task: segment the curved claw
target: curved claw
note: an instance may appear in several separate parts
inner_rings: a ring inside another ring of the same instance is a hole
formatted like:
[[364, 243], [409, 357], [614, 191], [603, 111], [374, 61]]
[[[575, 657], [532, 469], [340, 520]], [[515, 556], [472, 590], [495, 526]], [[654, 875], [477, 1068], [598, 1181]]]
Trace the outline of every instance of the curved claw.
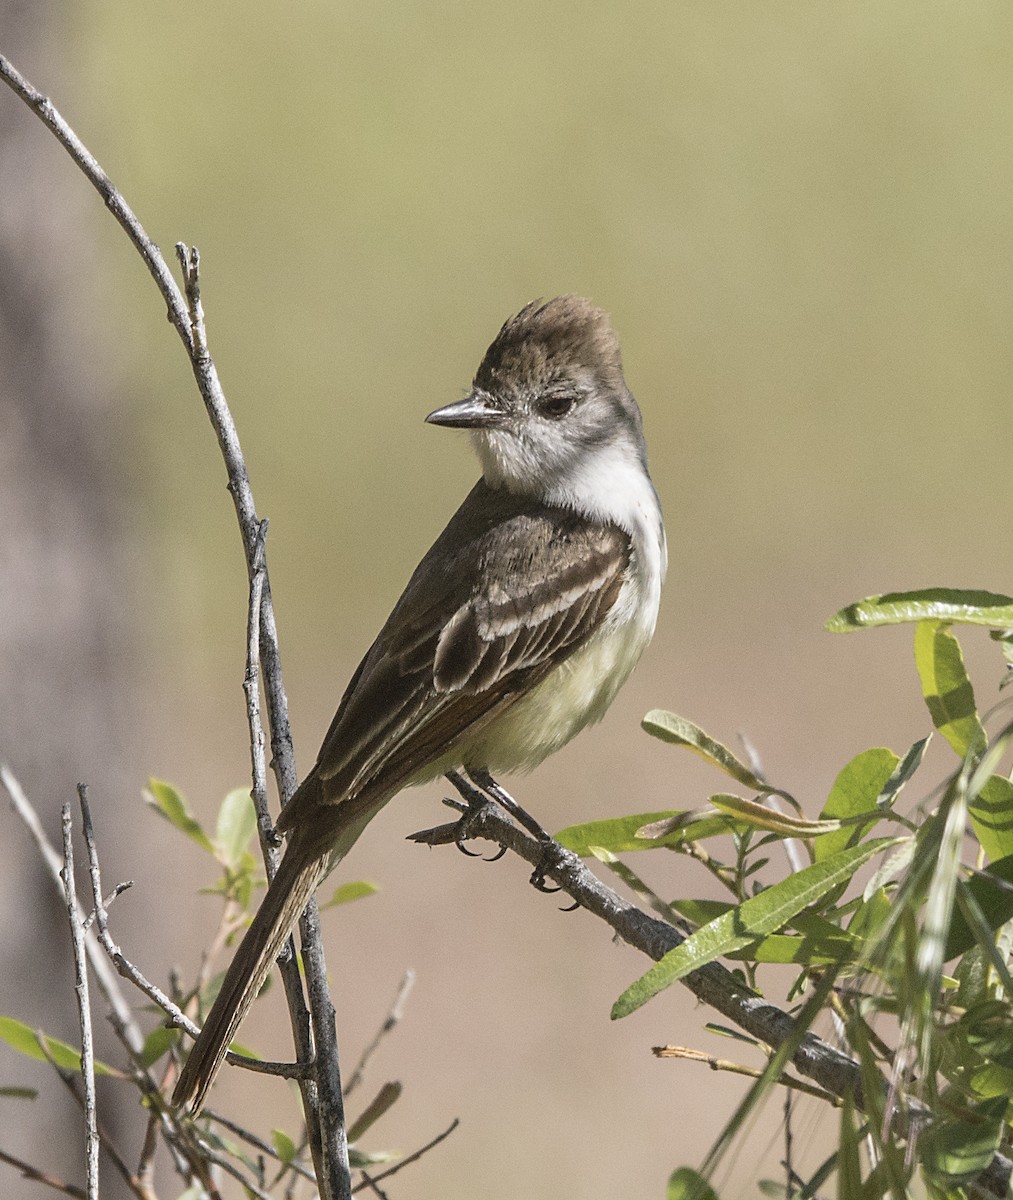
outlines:
[[536, 869], [532, 874], [530, 878], [530, 882], [537, 890], [545, 894], [552, 894], [563, 890], [559, 885], [550, 885], [546, 883], [544, 872], [540, 869]]
[[493, 863], [498, 861], [503, 858], [506, 853], [508, 848], [504, 845], [500, 845], [498, 851], [493, 855], [484, 859], [488, 863]]
[[572, 905], [561, 907], [558, 911], [565, 913], [575, 911], [581, 907], [581, 904], [579, 900], [575, 900]]
[[467, 857], [477, 858], [475, 857], [481, 858], [482, 856], [481, 852], [467, 850], [463, 840], [455, 840], [455, 844], [458, 850]]

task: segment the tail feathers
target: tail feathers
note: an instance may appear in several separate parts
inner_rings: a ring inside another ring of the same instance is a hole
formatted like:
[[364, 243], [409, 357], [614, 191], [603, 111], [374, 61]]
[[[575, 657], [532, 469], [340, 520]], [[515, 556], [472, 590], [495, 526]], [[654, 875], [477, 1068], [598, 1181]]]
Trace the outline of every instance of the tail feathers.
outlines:
[[328, 865], [326, 858], [300, 863], [290, 848], [239, 946], [227, 971], [219, 993], [190, 1052], [174, 1091], [171, 1103], [178, 1107], [189, 1105], [194, 1117], [200, 1112], [229, 1047], [298, 918], [313, 894]]

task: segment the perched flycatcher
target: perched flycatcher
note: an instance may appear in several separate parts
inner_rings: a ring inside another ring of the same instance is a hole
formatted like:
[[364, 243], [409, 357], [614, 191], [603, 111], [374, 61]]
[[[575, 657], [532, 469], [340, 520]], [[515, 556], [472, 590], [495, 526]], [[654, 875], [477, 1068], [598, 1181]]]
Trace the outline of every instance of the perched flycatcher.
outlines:
[[312, 770], [282, 811], [277, 826], [289, 839], [282, 863], [235, 955], [176, 1086], [173, 1102], [200, 1112], [227, 1048], [303, 909], [325, 875], [342, 859], [380, 808], [403, 789], [460, 768], [488, 787], [491, 773], [528, 771], [605, 713], [653, 634], [666, 567], [666, 544], [660, 505], [648, 472], [640, 411], [624, 380], [618, 341], [606, 314], [583, 298], [564, 297], [530, 304], [505, 323], [486, 353], [467, 396], [428, 415], [428, 423], [471, 430], [483, 475], [422, 561], [345, 691]]

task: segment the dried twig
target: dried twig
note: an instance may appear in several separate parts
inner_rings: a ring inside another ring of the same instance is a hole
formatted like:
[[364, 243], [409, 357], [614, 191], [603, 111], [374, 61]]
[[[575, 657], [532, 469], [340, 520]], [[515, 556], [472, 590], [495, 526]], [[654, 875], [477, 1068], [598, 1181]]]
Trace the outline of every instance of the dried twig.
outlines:
[[[208, 346], [200, 297], [199, 260], [195, 248], [176, 247], [184, 270], [185, 298], [158, 249], [102, 168], [49, 100], [6, 59], [0, 55], [0, 78], [42, 119], [96, 189], [143, 258], [167, 305], [169, 318], [184, 343], [200, 392], [220, 445], [239, 522], [248, 569], [252, 584], [261, 530], [238, 437]], [[261, 648], [265, 664], [265, 692], [269, 708], [273, 761], [282, 804], [292, 795], [297, 782], [270, 588], [265, 567], [259, 600]], [[350, 1180], [347, 1165], [338, 1153], [332, 1157], [333, 1178], [318, 1181], [326, 1197], [346, 1195]], [[340, 1109], [316, 1114], [314, 1086], [306, 1082], [302, 1088], [309, 1122], [318, 1122], [330, 1131], [341, 1123]], [[295, 1000], [296, 988], [285, 981], [300, 1058], [305, 1059], [308, 1042], [304, 1019]], [[316, 972], [323, 963], [322, 948], [318, 944], [310, 955]], [[325, 1031], [322, 1038], [336, 1053], [336, 1040]], [[314, 934], [315, 923], [311, 920], [304, 928], [304, 933]], [[125, 962], [121, 955], [117, 968], [122, 970]], [[325, 974], [316, 985], [325, 988]], [[173, 1017], [185, 1029], [188, 1024]], [[330, 1085], [324, 1089], [332, 1096]]]
[[[417, 1161], [427, 1153], [438, 1145], [453, 1133], [460, 1123], [460, 1118], [454, 1118], [449, 1127], [423, 1146], [418, 1150], [387, 1170], [369, 1179], [369, 1183], [374, 1189], [377, 1183], [396, 1174], [409, 1165]], [[353, 1192], [359, 1192], [366, 1184], [365, 1180], [353, 1187]]]
[[[96, 1105], [94, 1052], [84, 930], [77, 902], [75, 883], [71, 810], [69, 802], [62, 806], [63, 856], [63, 874], [64, 891], [72, 940], [75, 972], [75, 985], [81, 1037], [80, 1063], [84, 1095], [86, 1184], [88, 1200], [99, 1200], [99, 1142]], [[83, 801], [86, 795], [85, 785], [79, 785], [79, 794]]]
[[315, 1174], [305, 1166], [297, 1157], [287, 1160], [282, 1159], [275, 1147], [251, 1131], [214, 1110], [205, 1107], [202, 1111], [204, 1117], [224, 1127], [263, 1154], [281, 1164], [284, 1170], [289, 1169], [311, 1182], [315, 1182]]
[[[763, 1070], [729, 1060], [719, 1058], [691, 1048], [672, 1045], [652, 1047], [652, 1053], [659, 1058], [676, 1058], [705, 1064], [713, 1070], [742, 1075], [756, 1080], [764, 1074]], [[785, 1087], [823, 1100], [836, 1107], [841, 1103], [841, 1099], [833, 1094], [788, 1074], [784, 1072], [778, 1081]]]
[[408, 998], [415, 982], [415, 972], [410, 967], [404, 974], [390, 1009], [383, 1023], [372, 1040], [365, 1048], [357, 1065], [344, 1089], [345, 1097], [349, 1096], [362, 1081], [367, 1064], [385, 1037], [393, 1030], [403, 1017]]
[[26, 1179], [43, 1184], [52, 1189], [79, 1200], [88, 1200], [86, 1193], [82, 1188], [71, 1184], [47, 1172], [41, 1170], [7, 1152], [0, 1150], [0, 1161], [4, 1162], [18, 1170]]

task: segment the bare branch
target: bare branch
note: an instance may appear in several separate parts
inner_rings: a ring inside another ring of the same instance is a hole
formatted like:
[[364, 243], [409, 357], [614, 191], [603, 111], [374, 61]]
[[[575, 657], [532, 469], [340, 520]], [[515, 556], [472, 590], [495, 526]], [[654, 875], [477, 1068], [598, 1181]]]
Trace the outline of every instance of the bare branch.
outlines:
[[[208, 347], [200, 295], [199, 256], [195, 248], [176, 245], [184, 276], [185, 300], [161, 254], [102, 168], [46, 96], [33, 87], [8, 61], [0, 55], [0, 76], [52, 131], [103, 198], [144, 259], [168, 307], [169, 317], [182, 339], [224, 459], [241, 532], [251, 586], [258, 588], [259, 629], [265, 666], [265, 687], [270, 717], [273, 760], [282, 804], [292, 795], [297, 781], [269, 582], [262, 560], [262, 527], [256, 511], [238, 436]], [[299, 1057], [304, 1059], [309, 1046], [304, 1007], [293, 975], [285, 981]], [[109, 941], [117, 968], [150, 995], [185, 1029], [188, 1021], [160, 990], [156, 998], [150, 986]], [[313, 962], [312, 971], [323, 970], [319, 980], [308, 980], [309, 989], [326, 990], [326, 977], [318, 923], [311, 917], [304, 925], [304, 935], [318, 940], [316, 947], [304, 947], [304, 956]], [[335, 1128], [341, 1121], [340, 1107], [318, 1114], [316, 1110], [316, 1089], [305, 1083], [302, 1089], [309, 1122]], [[318, 1062], [321, 1041], [337, 1054], [332, 1017], [327, 1029], [318, 1034]], [[350, 1180], [345, 1166], [344, 1179], [335, 1191], [323, 1178], [320, 1185], [335, 1196], [346, 1195]], [[333, 1169], [340, 1174], [342, 1155], [336, 1154]], [[325, 1089], [333, 1104], [333, 1088], [329, 1083]], [[343, 1130], [335, 1148], [345, 1140]]]
[[349, 1096], [362, 1081], [367, 1064], [385, 1037], [393, 1030], [403, 1017], [408, 998], [415, 982], [415, 972], [410, 967], [404, 974], [390, 1009], [383, 1023], [372, 1040], [365, 1048], [359, 1062], [344, 1089], [345, 1097]]
[[[394, 1175], [409, 1165], [414, 1163], [452, 1134], [460, 1123], [460, 1119], [455, 1117], [448, 1128], [427, 1143], [418, 1150], [384, 1172], [368, 1179], [369, 1186], [375, 1187], [377, 1183]], [[359, 1192], [367, 1184], [365, 1180], [353, 1188], [353, 1192]]]
[[[705, 1064], [713, 1070], [741, 1075], [758, 1080], [763, 1074], [763, 1070], [713, 1056], [691, 1048], [673, 1045], [667, 1045], [652, 1048], [652, 1053], [659, 1058], [680, 1059]], [[778, 1082], [785, 1087], [820, 1099], [836, 1107], [841, 1104], [840, 1097], [783, 1072]]]
[[37, 1168], [26, 1162], [0, 1149], [0, 1161], [7, 1163], [20, 1172], [24, 1178], [43, 1184], [65, 1195], [73, 1197], [77, 1200], [89, 1200], [84, 1190]]
[[[89, 963], [103, 995], [111, 1010], [116, 1031], [132, 1054], [140, 1054], [143, 1049], [144, 1037], [134, 1018], [114, 972], [93, 931], [89, 929], [85, 942]], [[45, 834], [34, 808], [28, 800], [17, 779], [6, 765], [0, 763], [0, 781], [8, 795], [15, 811], [31, 835], [52, 881], [62, 895], [63, 885], [61, 877], [62, 861]], [[93, 914], [87, 919], [89, 927], [94, 919]]]
[[[75, 885], [71, 810], [68, 802], [62, 808], [63, 852], [63, 874], [64, 891], [72, 940], [75, 972], [75, 984], [81, 1036], [81, 1070], [84, 1094], [86, 1181], [88, 1200], [99, 1200], [99, 1141], [97, 1125], [94, 1052], [83, 922], [78, 908]], [[86, 794], [85, 785], [79, 785], [79, 794], [83, 799]]]
[[283, 1169], [290, 1169], [311, 1182], [315, 1182], [315, 1174], [295, 1158], [288, 1160], [282, 1160], [275, 1147], [270, 1144], [251, 1131], [212, 1109], [206, 1107], [202, 1110], [204, 1117], [214, 1121], [238, 1136], [260, 1152], [281, 1164]]

